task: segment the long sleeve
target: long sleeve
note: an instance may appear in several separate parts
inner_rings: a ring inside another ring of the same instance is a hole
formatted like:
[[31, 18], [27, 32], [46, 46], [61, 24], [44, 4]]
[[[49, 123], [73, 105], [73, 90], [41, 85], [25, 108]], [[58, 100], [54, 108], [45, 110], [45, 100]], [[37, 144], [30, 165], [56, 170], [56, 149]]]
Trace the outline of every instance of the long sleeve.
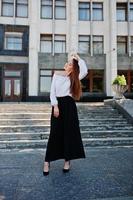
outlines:
[[54, 73], [51, 85], [50, 96], [51, 105], [53, 106], [58, 104], [57, 97], [56, 99], [56, 94], [55, 81], [55, 75]]
[[88, 71], [85, 61], [81, 59], [80, 58], [78, 62], [80, 70], [79, 77], [80, 81], [82, 79], [87, 75]]

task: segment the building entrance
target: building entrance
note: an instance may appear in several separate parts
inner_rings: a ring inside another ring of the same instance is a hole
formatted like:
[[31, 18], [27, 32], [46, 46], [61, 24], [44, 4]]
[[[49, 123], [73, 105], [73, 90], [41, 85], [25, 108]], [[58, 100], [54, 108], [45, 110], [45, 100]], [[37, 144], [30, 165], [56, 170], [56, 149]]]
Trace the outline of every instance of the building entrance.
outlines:
[[20, 70], [6, 70], [4, 71], [3, 84], [3, 101], [21, 101], [22, 97], [22, 71]]

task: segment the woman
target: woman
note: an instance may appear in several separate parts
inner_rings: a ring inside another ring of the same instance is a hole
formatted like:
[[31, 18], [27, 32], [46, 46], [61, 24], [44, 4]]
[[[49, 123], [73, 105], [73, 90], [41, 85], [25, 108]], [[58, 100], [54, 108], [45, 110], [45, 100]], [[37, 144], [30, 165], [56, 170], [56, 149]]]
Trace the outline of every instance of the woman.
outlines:
[[70, 168], [70, 160], [75, 159], [81, 158], [85, 158], [85, 154], [82, 142], [77, 111], [75, 100], [79, 100], [81, 95], [81, 87], [80, 80], [87, 75], [87, 68], [85, 63], [77, 54], [73, 54], [70, 61], [66, 63], [64, 67], [65, 71], [61, 72], [55, 72], [53, 76], [52, 85], [51, 83], [50, 99], [52, 107], [51, 120], [51, 125], [50, 134], [47, 146], [43, 174], [45, 175], [49, 175], [50, 162], [59, 159], [64, 159], [65, 161], [63, 169], [63, 172], [68, 172]]

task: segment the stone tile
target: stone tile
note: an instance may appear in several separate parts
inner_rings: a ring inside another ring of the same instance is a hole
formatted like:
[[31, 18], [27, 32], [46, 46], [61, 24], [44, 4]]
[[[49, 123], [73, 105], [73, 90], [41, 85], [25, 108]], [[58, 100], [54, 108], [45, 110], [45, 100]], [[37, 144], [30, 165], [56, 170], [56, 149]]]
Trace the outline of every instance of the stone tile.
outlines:
[[3, 186], [2, 188], [0, 185], [0, 200], [15, 200], [15, 198], [16, 188], [14, 187], [7, 187]]

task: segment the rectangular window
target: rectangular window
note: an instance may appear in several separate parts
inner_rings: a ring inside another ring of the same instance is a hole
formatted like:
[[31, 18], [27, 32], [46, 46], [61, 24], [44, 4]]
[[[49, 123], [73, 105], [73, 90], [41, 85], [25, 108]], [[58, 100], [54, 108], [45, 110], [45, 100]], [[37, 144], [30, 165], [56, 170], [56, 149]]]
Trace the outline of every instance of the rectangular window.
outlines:
[[133, 69], [131, 72], [131, 92], [133, 92]]
[[90, 3], [88, 2], [79, 2], [79, 20], [90, 20]]
[[130, 21], [133, 21], [133, 3], [130, 3]]
[[66, 1], [64, 0], [55, 0], [55, 19], [65, 19], [66, 17]]
[[52, 70], [45, 70], [41, 69], [40, 72], [40, 92], [42, 93], [46, 92], [50, 92], [51, 84], [52, 74]]
[[93, 81], [92, 92], [94, 92], [99, 93], [104, 91], [104, 70], [93, 70], [92, 77], [93, 77]]
[[5, 32], [5, 49], [8, 50], [22, 50], [22, 34], [15, 34], [17, 33], [13, 34], [14, 33], [8, 34], [10, 33], [6, 34]]
[[41, 35], [40, 42], [40, 51], [46, 53], [52, 53], [52, 35]]
[[7, 77], [20, 77], [21, 75], [21, 71], [15, 70], [17, 71], [13, 70], [5, 70], [4, 72], [4, 76]]
[[16, 16], [19, 17], [28, 17], [28, 0], [16, 0]]
[[93, 36], [93, 52], [94, 56], [96, 54], [103, 54], [104, 50], [103, 37], [104, 36]]
[[133, 35], [131, 38], [131, 52], [133, 55]]
[[89, 53], [90, 51], [90, 36], [79, 35], [79, 45], [78, 50], [79, 48], [79, 53]]
[[102, 21], [103, 19], [103, 3], [94, 3], [92, 4], [93, 6], [93, 20], [96, 21]]
[[127, 21], [127, 3], [117, 3], [117, 21]]
[[55, 35], [55, 41], [54, 42], [55, 46], [54, 51], [55, 49], [55, 53], [65, 53], [66, 51], [66, 36], [64, 35]]
[[81, 81], [82, 88], [83, 92], [89, 92], [100, 93], [104, 92], [104, 70], [88, 70], [88, 72], [87, 76], [83, 79]]
[[[84, 92], [90, 92], [90, 86], [89, 73], [81, 80], [81, 85], [83, 93]], [[88, 69], [88, 71], [89, 71], [89, 70]]]
[[120, 54], [126, 54], [127, 52], [127, 37], [125, 36], [117, 36], [117, 53]]
[[11, 15], [11, 18], [14, 14], [14, 0], [2, 0], [2, 16], [9, 16], [10, 17]]
[[52, 19], [53, 15], [52, 9], [52, 5], [53, 1], [51, 0], [41, 0], [41, 18], [48, 19]]

